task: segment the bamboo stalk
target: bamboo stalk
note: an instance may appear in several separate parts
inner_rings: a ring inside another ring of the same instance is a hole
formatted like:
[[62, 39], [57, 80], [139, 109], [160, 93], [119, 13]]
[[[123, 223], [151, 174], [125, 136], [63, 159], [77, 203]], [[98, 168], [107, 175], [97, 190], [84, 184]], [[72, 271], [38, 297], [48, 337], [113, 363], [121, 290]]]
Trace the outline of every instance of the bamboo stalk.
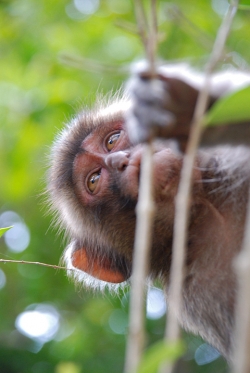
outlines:
[[[146, 296], [145, 286], [146, 278], [148, 273], [150, 248], [152, 244], [152, 234], [154, 214], [153, 187], [153, 164], [152, 160], [153, 150], [152, 138], [149, 143], [144, 145], [141, 168], [138, 203], [136, 209], [136, 215], [137, 215], [135, 236], [134, 249], [133, 265], [131, 283], [131, 290], [129, 324], [129, 332], [127, 344], [124, 373], [135, 373], [141, 359], [145, 343], [145, 294]], [[156, 0], [151, 0], [151, 9], [152, 21], [151, 30], [147, 31], [149, 27], [143, 5], [141, 0], [135, 0], [135, 7], [137, 18], [138, 31], [142, 41], [149, 64], [149, 70], [152, 77], [155, 75], [155, 56], [157, 40]]]
[[[170, 277], [169, 304], [171, 304], [167, 317], [166, 332], [166, 340], [173, 342], [179, 341], [180, 335], [180, 329], [176, 314], [176, 310], [180, 311], [182, 307], [182, 290], [185, 272], [186, 245], [188, 232], [189, 212], [189, 200], [192, 184], [192, 175], [195, 158], [196, 153], [202, 133], [203, 118], [206, 111], [209, 95], [209, 85], [210, 77], [213, 71], [223, 54], [224, 47], [231, 28], [233, 18], [236, 13], [238, 1], [234, 1], [230, 6], [226, 15], [218, 32], [209, 61], [206, 67], [204, 86], [199, 95], [193, 119], [191, 126], [191, 130], [186, 153], [183, 163], [179, 188], [176, 201], [173, 247], [173, 253]], [[173, 372], [174, 364], [173, 365], [162, 368], [161, 372]]]
[[234, 373], [250, 373], [250, 356], [249, 352], [250, 340], [250, 188], [249, 191], [249, 195], [244, 239], [242, 251], [241, 251], [236, 260], [235, 267], [238, 279], [238, 283], [239, 287], [238, 292], [237, 306], [235, 312], [236, 316], [235, 339], [234, 364], [233, 369]]
[[133, 268], [133, 274], [131, 280], [131, 287], [129, 325], [129, 333], [127, 341], [127, 346], [125, 366], [124, 372], [127, 373], [135, 372], [138, 365], [141, 359], [145, 339], [144, 332], [145, 306], [145, 281], [148, 271], [148, 260], [152, 239], [152, 222], [154, 215], [154, 202], [152, 198], [152, 162], [152, 144], [147, 144], [144, 148], [141, 169], [141, 173], [138, 204], [136, 210], [137, 218], [134, 249]]

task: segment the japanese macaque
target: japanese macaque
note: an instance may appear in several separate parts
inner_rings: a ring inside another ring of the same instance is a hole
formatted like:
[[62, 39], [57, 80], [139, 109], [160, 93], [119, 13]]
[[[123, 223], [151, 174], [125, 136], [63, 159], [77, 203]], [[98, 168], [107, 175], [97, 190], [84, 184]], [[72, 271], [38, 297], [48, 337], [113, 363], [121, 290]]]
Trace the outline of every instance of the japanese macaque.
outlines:
[[[157, 137], [153, 154], [154, 172], [154, 197], [156, 205], [156, 212], [150, 261], [149, 278], [160, 279], [168, 292], [172, 244], [175, 201], [188, 134], [198, 94], [205, 78], [183, 66], [166, 66], [159, 69], [157, 79], [149, 80], [146, 74], [138, 74], [128, 85], [132, 92], [133, 102], [129, 96], [100, 105], [91, 111], [85, 111], [76, 116], [57, 138], [52, 149], [48, 185], [52, 208], [56, 213], [60, 224], [70, 238], [70, 243], [66, 249], [64, 256], [68, 268], [76, 268], [69, 273], [78, 281], [93, 286], [99, 283], [101, 287], [108, 283], [118, 284], [130, 279], [133, 254], [135, 223], [135, 209], [138, 197], [142, 143], [153, 135]], [[196, 159], [193, 174], [193, 190], [190, 199], [190, 217], [185, 278], [183, 290], [183, 308], [178, 311], [179, 320], [184, 328], [201, 336], [230, 360], [233, 342], [232, 335], [234, 320], [236, 281], [232, 262], [241, 247], [243, 237], [250, 176], [250, 149], [246, 145], [250, 143], [250, 123], [238, 123], [205, 130]], [[215, 74], [212, 78], [210, 86], [210, 97], [208, 107], [212, 106], [219, 97], [250, 83], [250, 76], [239, 72]]]

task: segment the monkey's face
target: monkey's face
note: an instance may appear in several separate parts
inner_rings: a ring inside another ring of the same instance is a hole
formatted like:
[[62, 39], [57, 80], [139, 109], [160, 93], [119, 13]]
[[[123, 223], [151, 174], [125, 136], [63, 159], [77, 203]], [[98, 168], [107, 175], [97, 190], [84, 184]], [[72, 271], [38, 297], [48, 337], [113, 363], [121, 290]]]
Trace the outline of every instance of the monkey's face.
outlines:
[[[71, 237], [71, 243], [67, 249], [65, 256], [68, 266], [84, 271], [101, 280], [115, 283], [124, 281], [130, 276], [131, 272], [135, 225], [135, 208], [137, 204], [141, 161], [143, 149], [143, 145], [131, 146], [124, 124], [124, 111], [119, 111], [112, 116], [81, 117], [62, 133], [54, 148], [49, 187], [54, 208], [59, 211], [61, 221], [66, 224], [66, 228]], [[173, 151], [160, 140], [155, 146], [153, 158], [153, 176], [154, 196], [156, 203], [156, 213], [154, 226], [153, 245], [151, 253], [151, 273], [159, 274], [162, 270], [158, 264], [165, 262], [165, 268], [171, 254], [171, 245], [174, 214], [174, 200], [176, 196], [182, 162], [182, 157]]]
[[[91, 237], [81, 243], [81, 236], [71, 253], [71, 260], [74, 267], [79, 268], [102, 280], [113, 282], [121, 282], [130, 277], [135, 225], [135, 207], [137, 203], [141, 162], [143, 149], [143, 145], [131, 146], [123, 121], [120, 120], [96, 127], [83, 141], [73, 163], [73, 179], [74, 191], [80, 203], [89, 213], [88, 218], [95, 222]], [[157, 239], [154, 239], [151, 259], [151, 263], [159, 263], [158, 257], [169, 259], [169, 253], [166, 249], [166, 243], [172, 240], [172, 228], [174, 212], [174, 201], [177, 189], [182, 161], [180, 156], [175, 153], [162, 142], [158, 142], [155, 146], [153, 158], [153, 176], [154, 194], [157, 207], [157, 214], [154, 229]], [[86, 237], [86, 227], [84, 232], [80, 232]]]
[[[75, 192], [83, 206], [98, 206], [111, 197], [113, 198], [118, 195], [122, 198], [127, 198], [135, 202], [137, 202], [138, 194], [141, 161], [143, 149], [143, 145], [131, 146], [123, 121], [106, 123], [105, 126], [97, 128], [83, 140], [80, 150], [75, 158], [73, 166], [73, 183], [75, 187]], [[182, 162], [181, 157], [175, 153], [162, 142], [158, 142], [155, 146], [153, 158], [153, 176], [154, 192], [156, 201], [162, 201], [175, 196]]]

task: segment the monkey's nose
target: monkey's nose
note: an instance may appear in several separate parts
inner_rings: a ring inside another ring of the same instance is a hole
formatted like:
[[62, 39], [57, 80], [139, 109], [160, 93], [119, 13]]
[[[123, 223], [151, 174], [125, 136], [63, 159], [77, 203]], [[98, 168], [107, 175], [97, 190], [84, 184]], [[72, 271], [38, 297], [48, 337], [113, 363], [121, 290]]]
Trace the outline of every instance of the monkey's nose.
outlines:
[[120, 171], [123, 171], [127, 166], [129, 161], [128, 156], [129, 158], [129, 152], [123, 151], [119, 151], [117, 152], [116, 152], [108, 154], [105, 160], [106, 165], [110, 168], [116, 169]]

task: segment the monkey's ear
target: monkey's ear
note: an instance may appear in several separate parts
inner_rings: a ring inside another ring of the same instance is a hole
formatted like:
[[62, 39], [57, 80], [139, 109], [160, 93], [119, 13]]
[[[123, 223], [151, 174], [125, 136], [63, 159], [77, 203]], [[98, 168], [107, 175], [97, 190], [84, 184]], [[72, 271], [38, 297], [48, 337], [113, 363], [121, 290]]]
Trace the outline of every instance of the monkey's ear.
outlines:
[[71, 261], [73, 266], [78, 269], [83, 271], [96, 278], [103, 281], [113, 283], [120, 283], [127, 280], [128, 276], [125, 275], [121, 269], [115, 266], [111, 258], [100, 256], [95, 255], [93, 256], [89, 254], [86, 248], [83, 247], [72, 252], [71, 257]]

